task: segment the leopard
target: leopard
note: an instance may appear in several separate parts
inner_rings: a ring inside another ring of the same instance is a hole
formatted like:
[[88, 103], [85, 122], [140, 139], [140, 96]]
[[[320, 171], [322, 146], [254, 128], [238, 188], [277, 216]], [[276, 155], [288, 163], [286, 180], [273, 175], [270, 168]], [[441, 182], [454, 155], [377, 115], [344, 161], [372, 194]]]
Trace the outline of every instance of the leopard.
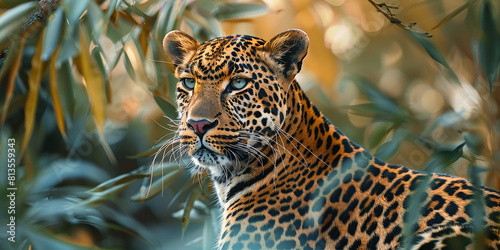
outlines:
[[278, 34], [268, 41], [249, 35], [233, 35], [215, 38], [201, 43], [188, 34], [177, 30], [169, 32], [163, 39], [163, 49], [177, 79], [175, 96], [178, 112], [177, 128], [171, 149], [190, 159], [196, 170], [206, 171], [212, 182], [221, 210], [220, 233], [215, 247], [219, 249], [466, 249], [500, 249], [500, 193], [490, 188], [474, 185], [466, 179], [446, 174], [421, 172], [401, 165], [389, 164], [379, 159], [351, 140], [330, 122], [310, 101], [296, 79], [308, 50], [309, 39], [306, 33], [296, 28]]

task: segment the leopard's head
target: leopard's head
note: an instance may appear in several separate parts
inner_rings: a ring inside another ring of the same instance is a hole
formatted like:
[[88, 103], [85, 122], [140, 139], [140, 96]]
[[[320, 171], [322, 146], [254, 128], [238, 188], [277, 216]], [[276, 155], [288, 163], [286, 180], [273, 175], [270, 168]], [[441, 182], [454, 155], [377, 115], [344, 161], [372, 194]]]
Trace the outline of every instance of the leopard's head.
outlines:
[[230, 174], [245, 165], [249, 160], [262, 158], [261, 150], [269, 144], [286, 122], [287, 110], [287, 92], [296, 74], [300, 71], [302, 62], [307, 52], [309, 41], [306, 34], [299, 30], [289, 30], [279, 34], [267, 42], [259, 38], [243, 35], [237, 35], [214, 39], [201, 44], [191, 36], [180, 31], [173, 31], [167, 34], [163, 42], [165, 52], [175, 66], [175, 76], [179, 79], [176, 90], [179, 119], [178, 134], [182, 151], [188, 154], [196, 165], [208, 169], [212, 177], [225, 178]]

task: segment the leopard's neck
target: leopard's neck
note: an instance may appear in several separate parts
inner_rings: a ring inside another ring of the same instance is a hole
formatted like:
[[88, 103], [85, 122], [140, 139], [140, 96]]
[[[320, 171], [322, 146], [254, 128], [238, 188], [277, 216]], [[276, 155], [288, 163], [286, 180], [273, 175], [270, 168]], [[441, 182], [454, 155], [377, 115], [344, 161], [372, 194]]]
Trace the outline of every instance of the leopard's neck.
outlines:
[[369, 153], [352, 142], [331, 124], [322, 113], [315, 108], [302, 91], [298, 83], [294, 79], [287, 93], [287, 110], [284, 124], [281, 126], [281, 130], [270, 144], [262, 149], [262, 153], [265, 157], [254, 159], [246, 166], [235, 172], [223, 182], [214, 181], [218, 197], [222, 207], [229, 208], [244, 195], [248, 195], [256, 189], [268, 188], [272, 191], [276, 191], [282, 186], [281, 179], [304, 168], [309, 168], [313, 174], [320, 178], [327, 174], [339, 164], [341, 154], [357, 151], [361, 152], [366, 162], [372, 158]]

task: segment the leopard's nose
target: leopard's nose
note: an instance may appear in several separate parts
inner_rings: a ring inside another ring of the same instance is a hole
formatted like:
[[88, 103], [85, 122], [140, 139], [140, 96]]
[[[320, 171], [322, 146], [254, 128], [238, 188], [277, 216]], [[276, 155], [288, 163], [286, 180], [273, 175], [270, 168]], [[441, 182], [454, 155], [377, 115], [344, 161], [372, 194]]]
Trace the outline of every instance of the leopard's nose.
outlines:
[[199, 137], [201, 138], [211, 129], [217, 126], [218, 122], [218, 120], [216, 120], [212, 122], [206, 119], [197, 120], [189, 119], [187, 122], [187, 126]]

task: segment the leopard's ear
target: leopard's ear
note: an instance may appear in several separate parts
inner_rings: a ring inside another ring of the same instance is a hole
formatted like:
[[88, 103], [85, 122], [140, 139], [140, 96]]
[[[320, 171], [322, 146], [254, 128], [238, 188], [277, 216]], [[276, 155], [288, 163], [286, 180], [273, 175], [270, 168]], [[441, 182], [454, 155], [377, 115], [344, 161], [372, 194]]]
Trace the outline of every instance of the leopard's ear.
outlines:
[[167, 56], [176, 66], [183, 63], [187, 59], [192, 56], [198, 47], [199, 47], [200, 43], [192, 37], [184, 32], [175, 30], [168, 33], [164, 38], [163, 43], [163, 47], [165, 52]]
[[309, 44], [309, 39], [306, 33], [297, 29], [293, 29], [282, 32], [264, 44], [264, 50], [274, 62], [278, 64], [281, 71], [286, 79], [292, 80], [301, 69], [303, 59], [306, 56]]

